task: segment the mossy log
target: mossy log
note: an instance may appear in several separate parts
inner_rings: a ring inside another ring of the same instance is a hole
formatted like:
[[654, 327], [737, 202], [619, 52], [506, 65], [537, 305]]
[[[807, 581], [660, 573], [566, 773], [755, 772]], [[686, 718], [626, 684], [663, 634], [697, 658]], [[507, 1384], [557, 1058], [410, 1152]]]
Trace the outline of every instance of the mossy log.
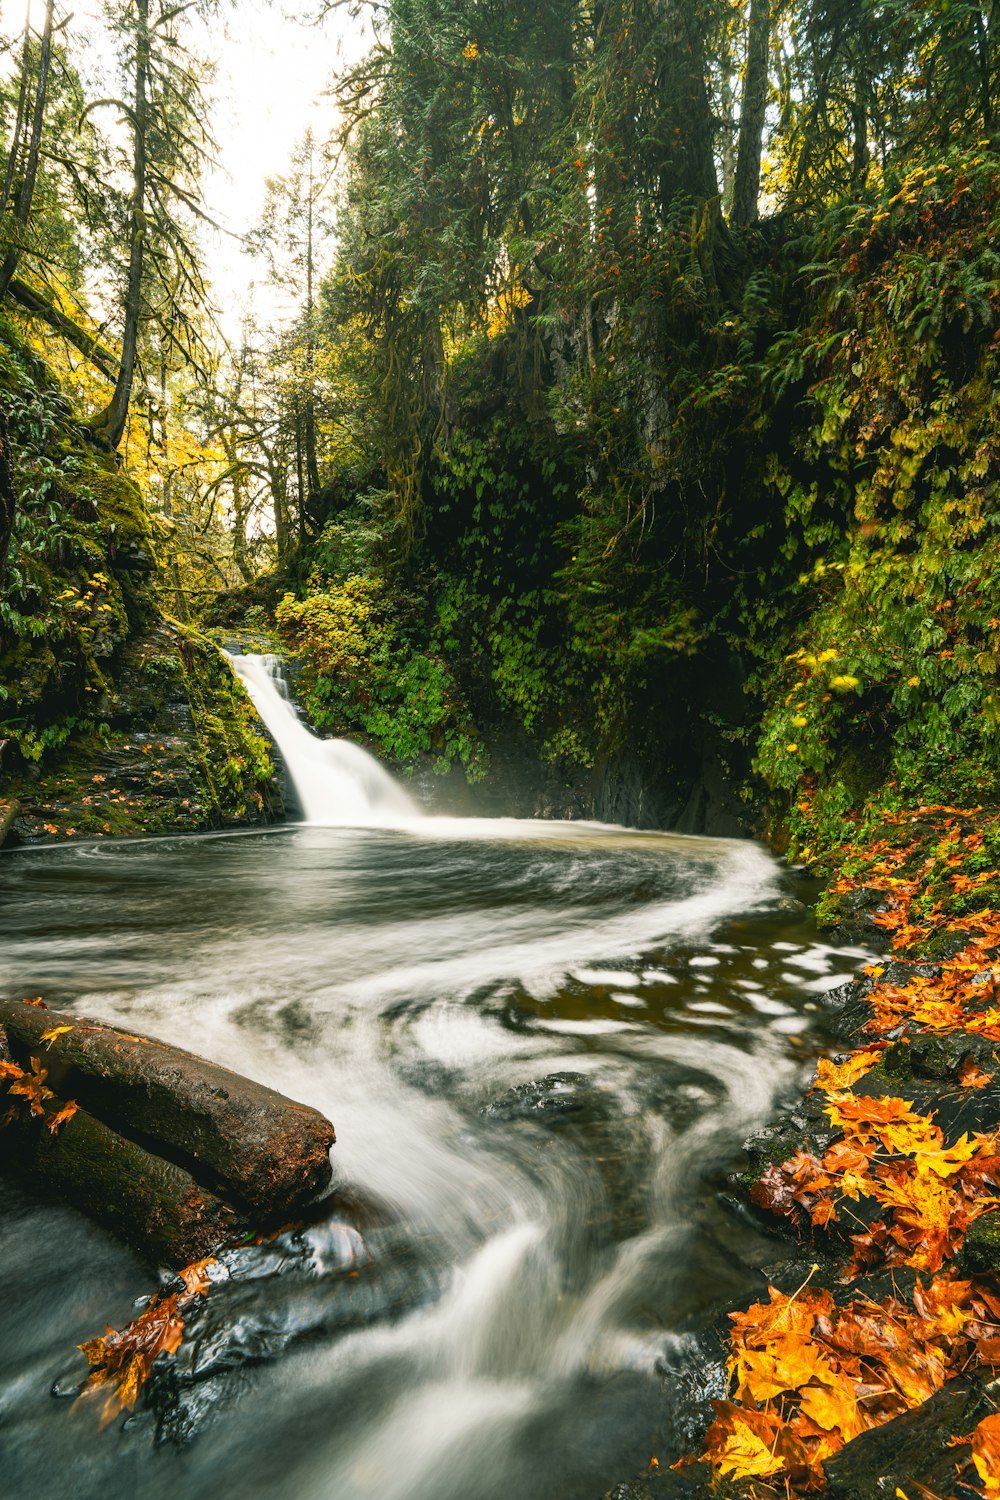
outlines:
[[328, 1152], [336, 1137], [332, 1125], [317, 1111], [217, 1065], [159, 1041], [17, 1001], [0, 1001], [0, 1020], [18, 1060], [41, 1056], [48, 1071], [48, 1085], [63, 1097], [77, 1100], [98, 1119], [190, 1173], [194, 1180], [270, 1220], [300, 1208], [328, 1187], [333, 1176]]
[[61, 1101], [48, 1101], [44, 1117], [18, 1120], [5, 1131], [15, 1167], [33, 1183], [96, 1219], [151, 1261], [179, 1267], [204, 1257], [233, 1237], [241, 1226], [235, 1211], [197, 1183], [187, 1171], [136, 1144], [80, 1108], [53, 1132], [48, 1126]]

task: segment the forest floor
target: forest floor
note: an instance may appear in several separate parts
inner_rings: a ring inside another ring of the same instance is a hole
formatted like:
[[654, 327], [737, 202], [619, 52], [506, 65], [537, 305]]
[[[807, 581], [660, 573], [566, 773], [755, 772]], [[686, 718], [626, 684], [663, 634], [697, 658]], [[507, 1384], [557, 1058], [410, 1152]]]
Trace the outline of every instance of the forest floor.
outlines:
[[719, 1494], [770, 1497], [822, 1491], [832, 1500], [882, 1496], [932, 1500], [1000, 1494], [1000, 939], [1000, 809], [923, 806], [887, 815], [840, 851], [838, 872], [820, 906], [820, 917], [854, 938], [877, 939], [887, 955], [830, 996], [831, 1057], [821, 1059], [807, 1097], [748, 1146], [752, 1166], [743, 1183], [757, 1214], [787, 1230], [797, 1244], [762, 1301], [728, 1315], [728, 1399], [719, 1402], [701, 1454], [616, 1495], [700, 1493], [707, 1463]]

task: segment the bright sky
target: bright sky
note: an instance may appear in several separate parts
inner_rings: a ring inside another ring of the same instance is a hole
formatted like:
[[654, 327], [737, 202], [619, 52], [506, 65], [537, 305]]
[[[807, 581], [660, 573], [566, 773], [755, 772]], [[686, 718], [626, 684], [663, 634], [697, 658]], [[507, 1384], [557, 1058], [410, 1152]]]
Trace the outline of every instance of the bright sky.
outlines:
[[232, 340], [238, 339], [242, 318], [250, 305], [264, 318], [281, 307], [274, 291], [264, 284], [265, 268], [242, 253], [237, 239], [257, 222], [263, 203], [266, 178], [286, 170], [293, 147], [311, 125], [318, 143], [328, 135], [336, 119], [331, 100], [323, 97], [337, 71], [363, 54], [369, 37], [365, 21], [351, 19], [344, 8], [337, 9], [318, 27], [295, 17], [312, 8], [262, 0], [238, 0], [211, 24], [207, 53], [223, 60], [217, 76], [214, 133], [219, 143], [222, 170], [207, 181], [205, 195], [210, 214], [231, 233], [206, 237], [210, 274], [223, 312], [225, 333]]
[[[206, 267], [222, 316], [223, 330], [231, 342], [239, 342], [243, 318], [252, 310], [265, 322], [281, 315], [282, 300], [266, 283], [266, 268], [241, 252], [240, 238], [258, 221], [264, 200], [266, 177], [286, 171], [293, 148], [310, 125], [318, 144], [328, 135], [335, 118], [331, 100], [323, 97], [337, 72], [364, 53], [370, 36], [364, 19], [351, 19], [345, 6], [335, 8], [319, 27], [306, 20], [318, 7], [315, 0], [224, 0], [213, 19], [191, 27], [193, 49], [217, 63], [212, 131], [219, 145], [220, 169], [203, 184], [208, 212], [225, 233], [203, 232]], [[57, 0], [56, 20], [72, 11], [71, 32], [77, 57], [87, 57], [86, 73], [108, 67], [111, 58], [98, 21], [100, 0]], [[21, 33], [25, 0], [0, 0], [3, 31], [9, 36]], [[31, 0], [33, 22], [41, 25], [45, 0]], [[101, 125], [111, 127], [111, 112], [102, 112]]]

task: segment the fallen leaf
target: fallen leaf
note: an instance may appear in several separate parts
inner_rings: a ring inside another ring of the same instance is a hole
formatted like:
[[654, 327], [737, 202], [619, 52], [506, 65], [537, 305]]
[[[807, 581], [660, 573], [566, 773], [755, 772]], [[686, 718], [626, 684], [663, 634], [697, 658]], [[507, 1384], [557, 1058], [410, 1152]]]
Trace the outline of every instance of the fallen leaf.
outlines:
[[994, 1414], [982, 1419], [972, 1434], [972, 1460], [987, 1496], [1000, 1496], [1000, 1414]]
[[75, 1028], [71, 1025], [64, 1025], [51, 1028], [42, 1033], [40, 1040], [46, 1042], [50, 1045], [61, 1035], [71, 1032]]
[[78, 1104], [74, 1101], [67, 1101], [59, 1110], [48, 1118], [47, 1125], [50, 1132], [55, 1135], [63, 1125], [67, 1123], [75, 1114], [79, 1108]]

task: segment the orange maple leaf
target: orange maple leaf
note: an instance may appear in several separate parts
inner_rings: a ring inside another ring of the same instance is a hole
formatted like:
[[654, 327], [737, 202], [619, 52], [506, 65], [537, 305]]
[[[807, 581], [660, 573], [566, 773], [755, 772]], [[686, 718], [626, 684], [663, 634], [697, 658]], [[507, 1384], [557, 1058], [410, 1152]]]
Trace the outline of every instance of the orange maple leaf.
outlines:
[[978, 1425], [972, 1435], [972, 1460], [987, 1496], [1000, 1496], [1000, 1413], [985, 1417]]
[[60, 1109], [49, 1117], [47, 1121], [47, 1127], [53, 1135], [77, 1113], [79, 1106], [75, 1101], [66, 1101]]

